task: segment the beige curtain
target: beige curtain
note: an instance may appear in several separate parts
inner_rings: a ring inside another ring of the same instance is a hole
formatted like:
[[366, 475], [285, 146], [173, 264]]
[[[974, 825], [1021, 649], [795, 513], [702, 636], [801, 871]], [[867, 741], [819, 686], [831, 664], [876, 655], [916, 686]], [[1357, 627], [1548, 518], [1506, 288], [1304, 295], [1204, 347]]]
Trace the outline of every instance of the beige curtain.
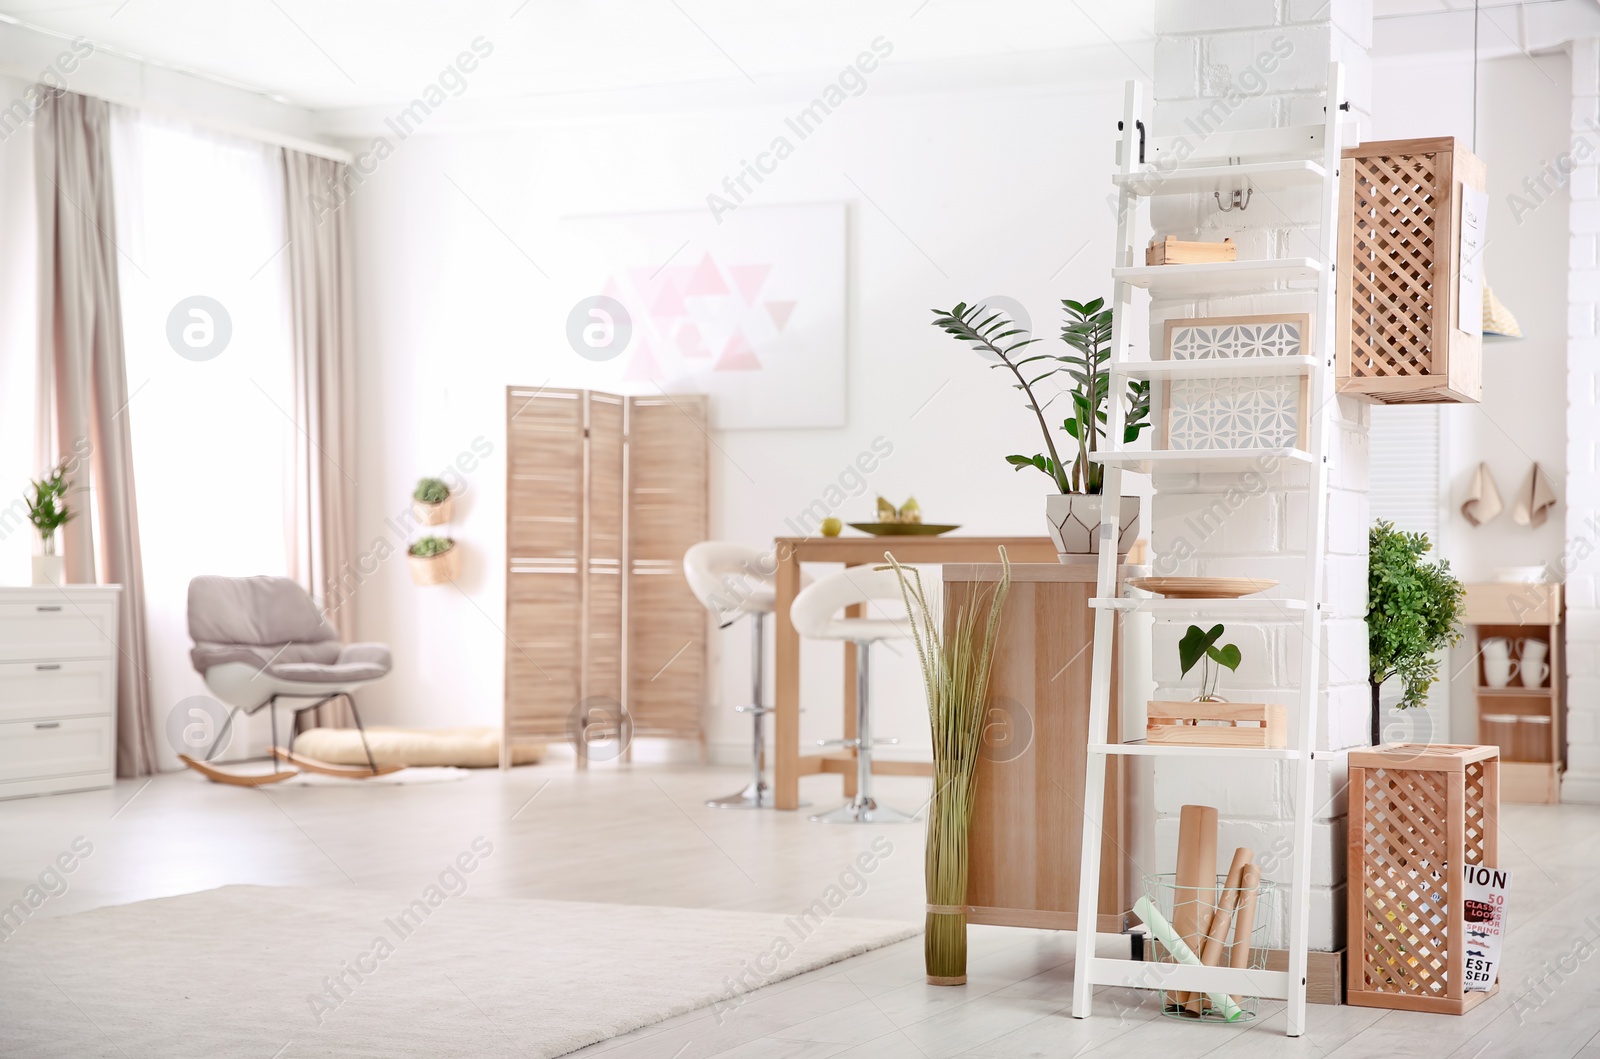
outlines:
[[[286, 215], [294, 339], [295, 421], [297, 428], [294, 480], [292, 574], [327, 610], [328, 618], [346, 643], [354, 639], [353, 601], [340, 576], [349, 577], [355, 555], [353, 311], [348, 218], [344, 208], [329, 208], [344, 197], [335, 193], [347, 176], [344, 164], [288, 149], [284, 150]], [[307, 724], [349, 728], [354, 721], [343, 699], [306, 716]]]
[[117, 699], [117, 775], [126, 778], [155, 772], [154, 728], [150, 697], [144, 591], [128, 417], [123, 414], [129, 399], [124, 356], [112, 187], [109, 104], [73, 93], [44, 91], [36, 117], [35, 164], [39, 230], [39, 461], [42, 468], [74, 455], [73, 477], [79, 512], [61, 531], [67, 581], [119, 583], [120, 632]]

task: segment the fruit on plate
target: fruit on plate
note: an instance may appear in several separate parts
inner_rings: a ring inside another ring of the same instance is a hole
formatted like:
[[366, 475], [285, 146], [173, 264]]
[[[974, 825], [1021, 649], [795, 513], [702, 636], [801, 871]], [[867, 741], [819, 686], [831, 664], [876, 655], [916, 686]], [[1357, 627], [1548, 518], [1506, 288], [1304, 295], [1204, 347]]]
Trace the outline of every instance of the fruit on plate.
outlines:
[[820, 527], [822, 534], [826, 537], [836, 537], [840, 535], [843, 527], [842, 521], [835, 517], [829, 517], [823, 520]]
[[879, 495], [876, 502], [878, 522], [888, 524], [920, 524], [922, 520], [922, 512], [914, 497], [910, 498], [899, 508]]

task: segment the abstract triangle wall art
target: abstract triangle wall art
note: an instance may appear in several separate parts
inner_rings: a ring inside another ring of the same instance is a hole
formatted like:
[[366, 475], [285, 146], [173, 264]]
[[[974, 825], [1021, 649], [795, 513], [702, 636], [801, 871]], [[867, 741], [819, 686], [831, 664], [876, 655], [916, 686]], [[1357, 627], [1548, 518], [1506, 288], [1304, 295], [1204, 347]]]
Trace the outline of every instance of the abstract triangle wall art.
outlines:
[[748, 430], [838, 427], [846, 425], [845, 207], [841, 204], [769, 207], [743, 206], [733, 222], [720, 225], [705, 211], [569, 218], [562, 223], [560, 253], [572, 264], [556, 279], [567, 307], [601, 291], [621, 301], [632, 319], [632, 342], [624, 357], [584, 367], [586, 387], [617, 386], [634, 393], [704, 393], [710, 397], [712, 430]]
[[765, 305], [768, 313], [777, 331], [782, 332], [785, 328], [796, 305], [796, 301], [767, 301]]
[[646, 382], [659, 378], [661, 371], [648, 338], [636, 343], [637, 348], [630, 360], [623, 377], [625, 381]]
[[698, 296], [710, 296], [726, 294], [729, 290], [716, 266], [710, 253], [706, 253], [696, 268], [690, 281], [685, 290], [685, 295]]
[[771, 269], [771, 264], [742, 264], [729, 266], [729, 271], [746, 306], [753, 305], [761, 290]]
[[763, 366], [741, 331], [735, 329], [715, 367], [715, 371], [759, 371]]

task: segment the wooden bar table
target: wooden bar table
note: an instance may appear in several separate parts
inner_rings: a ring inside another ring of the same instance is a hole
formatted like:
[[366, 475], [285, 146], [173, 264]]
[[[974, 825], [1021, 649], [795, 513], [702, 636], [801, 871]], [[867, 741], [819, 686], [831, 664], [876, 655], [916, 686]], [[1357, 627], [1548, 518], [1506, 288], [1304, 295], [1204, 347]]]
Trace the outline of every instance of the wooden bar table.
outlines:
[[[1048, 537], [985, 537], [948, 535], [944, 536], [900, 536], [782, 537], [774, 539], [777, 560], [775, 626], [775, 740], [774, 787], [776, 808], [793, 810], [799, 807], [799, 779], [804, 775], [835, 772], [845, 779], [845, 797], [854, 796], [854, 750], [802, 755], [800, 749], [800, 638], [790, 622], [790, 607], [800, 588], [802, 562], [825, 562], [854, 566], [883, 564], [886, 550], [904, 565], [998, 562], [998, 548], [1004, 545], [1011, 563], [1049, 563], [1058, 561], [1054, 545]], [[845, 739], [855, 738], [855, 654], [846, 648], [843, 713]], [[931, 775], [931, 763], [874, 760], [873, 774]]]

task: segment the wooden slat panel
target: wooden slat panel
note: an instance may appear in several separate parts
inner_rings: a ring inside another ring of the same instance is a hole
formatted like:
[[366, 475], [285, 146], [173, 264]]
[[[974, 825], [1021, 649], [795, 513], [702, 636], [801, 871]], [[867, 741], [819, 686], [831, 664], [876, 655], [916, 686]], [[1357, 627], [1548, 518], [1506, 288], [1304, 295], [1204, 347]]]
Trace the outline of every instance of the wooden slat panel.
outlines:
[[581, 587], [579, 576], [583, 454], [583, 394], [572, 390], [528, 390], [512, 387], [507, 390], [507, 539], [505, 726], [511, 736], [560, 736], [566, 733], [570, 715], [582, 695], [578, 633], [581, 623]]
[[624, 403], [621, 397], [593, 393], [589, 394], [589, 448], [587, 612], [587, 666], [586, 697], [611, 699], [620, 704], [623, 696], [622, 589], [621, 565], [623, 558], [622, 527], [624, 523]]
[[637, 734], [658, 734], [703, 739], [707, 676], [708, 615], [689, 589], [680, 564], [687, 549], [708, 536], [708, 470], [707, 399], [697, 395], [629, 398], [628, 485], [629, 557], [628, 608], [628, 703]]

